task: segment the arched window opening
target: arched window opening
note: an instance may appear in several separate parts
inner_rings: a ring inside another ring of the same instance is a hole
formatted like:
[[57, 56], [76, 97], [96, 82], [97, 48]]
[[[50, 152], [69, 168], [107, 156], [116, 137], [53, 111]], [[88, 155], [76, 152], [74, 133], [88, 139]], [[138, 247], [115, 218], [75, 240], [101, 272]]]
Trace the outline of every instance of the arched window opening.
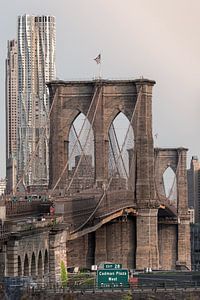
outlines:
[[24, 276], [29, 276], [29, 263], [28, 256], [26, 253], [24, 261]]
[[38, 258], [38, 277], [41, 278], [42, 278], [43, 274], [43, 270], [42, 255], [40, 250]]
[[31, 260], [31, 276], [34, 277], [36, 276], [36, 262], [35, 255], [33, 252]]
[[44, 265], [44, 275], [47, 276], [48, 276], [49, 268], [48, 254], [47, 250], [45, 250]]
[[70, 192], [76, 192], [93, 187], [94, 181], [94, 135], [92, 127], [89, 121], [86, 116], [81, 112], [74, 121], [71, 126], [69, 134], [68, 157], [69, 162], [68, 175], [69, 180], [66, 189], [66, 191], [70, 190]]
[[20, 256], [18, 256], [18, 276], [22, 276], [22, 267], [21, 260]]
[[131, 176], [133, 172], [132, 172], [134, 164], [134, 157], [133, 153], [134, 145], [134, 135], [132, 126], [130, 122], [126, 116], [125, 116], [121, 111], [115, 118], [111, 124], [109, 130], [109, 176], [115, 178], [120, 178], [119, 182], [126, 181]]
[[170, 200], [175, 204], [177, 200], [177, 184], [176, 175], [171, 167], [169, 166], [165, 171], [163, 174], [163, 184], [164, 196]]

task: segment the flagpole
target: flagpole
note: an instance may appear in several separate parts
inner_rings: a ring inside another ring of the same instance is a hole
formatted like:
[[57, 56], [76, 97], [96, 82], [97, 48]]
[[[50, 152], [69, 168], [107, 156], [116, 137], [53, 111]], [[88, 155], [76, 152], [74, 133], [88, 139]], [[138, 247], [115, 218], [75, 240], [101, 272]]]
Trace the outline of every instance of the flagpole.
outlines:
[[97, 77], [95, 78], [100, 79], [101, 79], [101, 53], [99, 53], [99, 55], [94, 59], [96, 62], [98, 66], [99, 64], [98, 69]]
[[102, 58], [102, 54], [101, 54], [99, 66], [99, 79], [101, 79], [101, 74], [102, 70], [101, 66]]

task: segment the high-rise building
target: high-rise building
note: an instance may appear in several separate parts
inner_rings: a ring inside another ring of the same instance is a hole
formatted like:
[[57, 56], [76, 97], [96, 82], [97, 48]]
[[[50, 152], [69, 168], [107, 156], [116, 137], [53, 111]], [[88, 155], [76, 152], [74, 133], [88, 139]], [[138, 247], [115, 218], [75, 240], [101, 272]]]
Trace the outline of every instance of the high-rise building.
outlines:
[[18, 104], [18, 49], [16, 40], [8, 41], [7, 47], [6, 70], [6, 112], [6, 172], [7, 184], [6, 189], [9, 194], [13, 189], [16, 184], [17, 175], [16, 172], [17, 143], [17, 136], [18, 114], [18, 108], [17, 110]]
[[188, 185], [188, 205], [190, 208], [194, 208], [195, 222], [196, 223], [200, 223], [200, 161], [199, 161], [197, 156], [193, 156], [191, 160], [190, 167], [191, 168], [187, 171]]
[[4, 195], [6, 187], [6, 179], [1, 178], [0, 181], [0, 196]]
[[55, 17], [51, 16], [36, 16], [24, 15], [18, 17], [18, 113], [19, 119], [17, 137], [17, 163], [18, 181], [22, 175], [25, 186], [39, 186], [48, 184], [48, 173], [49, 155], [48, 150], [49, 128], [48, 116], [49, 110], [49, 93], [46, 83], [56, 78], [55, 61], [55, 45], [56, 41], [55, 24]]

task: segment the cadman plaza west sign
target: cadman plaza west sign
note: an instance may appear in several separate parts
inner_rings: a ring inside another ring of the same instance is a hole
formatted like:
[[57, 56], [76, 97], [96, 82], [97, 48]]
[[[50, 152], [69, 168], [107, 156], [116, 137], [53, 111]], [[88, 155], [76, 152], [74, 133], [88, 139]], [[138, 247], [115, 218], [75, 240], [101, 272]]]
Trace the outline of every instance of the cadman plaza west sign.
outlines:
[[101, 269], [97, 271], [97, 284], [99, 288], [122, 287], [128, 285], [128, 270], [126, 269]]

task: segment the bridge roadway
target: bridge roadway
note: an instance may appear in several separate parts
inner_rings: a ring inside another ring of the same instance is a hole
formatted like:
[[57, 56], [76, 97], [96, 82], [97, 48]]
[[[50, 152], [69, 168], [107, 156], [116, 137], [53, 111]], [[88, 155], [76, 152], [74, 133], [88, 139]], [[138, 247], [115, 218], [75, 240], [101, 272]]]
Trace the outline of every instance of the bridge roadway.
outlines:
[[[137, 205], [133, 191], [124, 189], [118, 190], [111, 190], [105, 191], [99, 188], [90, 189], [68, 196], [62, 197], [56, 196], [51, 199], [55, 205], [55, 213], [59, 215], [64, 215], [64, 222], [69, 226], [70, 232], [69, 239], [72, 240], [96, 230], [105, 224], [119, 217], [130, 215], [138, 216]], [[42, 206], [50, 206], [50, 201], [44, 202], [36, 200], [30, 202], [24, 199], [17, 202], [9, 201], [5, 201], [6, 211], [6, 220], [20, 218], [21, 220], [31, 216], [47, 211], [47, 209]], [[165, 223], [177, 223], [177, 209], [168, 199], [159, 197], [158, 203], [160, 222]], [[0, 241], [8, 240], [9, 233], [6, 228], [1, 226], [0, 233]]]
[[[52, 199], [55, 204], [55, 213], [64, 214], [64, 219], [70, 229], [70, 234], [69, 239], [72, 240], [98, 229], [104, 224], [109, 222], [112, 220], [122, 216], [132, 215], [137, 216], [137, 204], [132, 190], [114, 190], [104, 192], [102, 189], [91, 189], [89, 190], [85, 190], [80, 193], [74, 194], [68, 197], [57, 197]], [[166, 220], [177, 224], [177, 209], [170, 201], [163, 197], [158, 199], [159, 216], [162, 222]]]

